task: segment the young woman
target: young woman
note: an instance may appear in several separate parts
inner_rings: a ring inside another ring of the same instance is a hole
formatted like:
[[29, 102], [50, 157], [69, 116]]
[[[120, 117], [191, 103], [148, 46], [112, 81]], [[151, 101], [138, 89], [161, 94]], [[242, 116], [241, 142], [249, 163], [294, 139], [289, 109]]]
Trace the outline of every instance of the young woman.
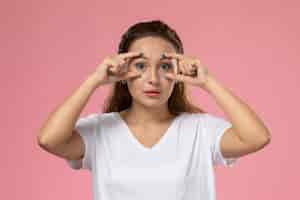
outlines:
[[[219, 164], [225, 166], [233, 166], [239, 157], [260, 150], [270, 142], [270, 135], [268, 130], [253, 110], [236, 96], [210, 73], [197, 57], [188, 56], [184, 54], [182, 43], [175, 31], [162, 21], [157, 21], [142, 22], [131, 26], [123, 36], [119, 45], [118, 54], [106, 57], [93, 73], [83, 82], [78, 89], [63, 102], [49, 117], [41, 129], [38, 139], [39, 145], [47, 151], [65, 159], [71, 168], [78, 169], [87, 169], [91, 171], [93, 182], [93, 196], [95, 200], [134, 200], [199, 199], [212, 200], [216, 198], [214, 176], [214, 166]], [[224, 119], [205, 112], [191, 103], [187, 89], [187, 83], [207, 91], [227, 115], [230, 121]], [[80, 118], [80, 114], [90, 97], [97, 88], [110, 83], [114, 85], [112, 94], [106, 103], [103, 113], [93, 113]]]

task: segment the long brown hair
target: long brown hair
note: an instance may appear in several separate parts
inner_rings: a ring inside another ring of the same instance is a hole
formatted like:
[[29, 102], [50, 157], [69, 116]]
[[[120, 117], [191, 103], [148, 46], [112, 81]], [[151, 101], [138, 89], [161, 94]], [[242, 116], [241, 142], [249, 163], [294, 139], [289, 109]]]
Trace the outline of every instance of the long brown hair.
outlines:
[[[170, 42], [175, 48], [177, 53], [183, 54], [184, 52], [182, 43], [176, 32], [171, 28], [167, 24], [160, 20], [152, 20], [154, 21], [140, 22], [131, 26], [122, 36], [118, 49], [118, 53], [124, 53], [128, 52], [129, 46], [137, 39], [148, 36], [160, 37]], [[168, 100], [168, 109], [171, 114], [177, 115], [183, 112], [196, 113], [204, 113], [205, 111], [194, 105], [190, 102], [190, 90], [184, 82], [177, 82], [175, 85], [171, 95]], [[103, 113], [115, 112], [119, 112], [130, 107], [132, 102], [132, 98], [128, 89], [127, 84], [123, 84], [119, 81], [114, 83], [113, 84], [113, 89], [111, 94], [105, 101], [103, 109]]]

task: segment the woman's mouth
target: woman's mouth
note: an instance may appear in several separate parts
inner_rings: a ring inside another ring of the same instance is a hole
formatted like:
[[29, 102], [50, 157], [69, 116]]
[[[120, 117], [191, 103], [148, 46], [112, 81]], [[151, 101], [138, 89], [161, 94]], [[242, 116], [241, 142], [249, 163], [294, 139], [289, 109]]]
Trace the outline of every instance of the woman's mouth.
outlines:
[[156, 91], [147, 91], [145, 92], [144, 92], [146, 96], [153, 96], [153, 97], [161, 95], [160, 94], [160, 92]]

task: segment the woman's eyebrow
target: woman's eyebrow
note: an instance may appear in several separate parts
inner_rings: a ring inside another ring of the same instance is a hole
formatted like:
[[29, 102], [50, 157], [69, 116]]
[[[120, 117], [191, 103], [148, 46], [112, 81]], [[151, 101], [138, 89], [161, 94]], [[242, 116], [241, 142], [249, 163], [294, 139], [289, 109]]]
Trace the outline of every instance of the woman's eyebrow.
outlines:
[[[149, 59], [149, 57], [147, 57], [143, 54], [142, 56], [136, 57], [136, 59], [140, 58]], [[161, 60], [168, 59], [163, 56], [163, 53], [160, 58], [160, 60]]]

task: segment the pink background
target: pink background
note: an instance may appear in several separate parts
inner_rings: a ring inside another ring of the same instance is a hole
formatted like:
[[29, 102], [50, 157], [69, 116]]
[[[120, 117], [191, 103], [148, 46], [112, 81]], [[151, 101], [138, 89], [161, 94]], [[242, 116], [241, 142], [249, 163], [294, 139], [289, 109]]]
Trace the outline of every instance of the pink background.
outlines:
[[[83, 80], [90, 74], [106, 55], [116, 53], [121, 34], [131, 25], [139, 21], [162, 19], [177, 31], [184, 43], [185, 54], [199, 57], [216, 76], [220, 80], [237, 95], [250, 105], [264, 121], [272, 135], [272, 142], [265, 148], [255, 153], [242, 157], [233, 168], [216, 167], [218, 200], [233, 199], [251, 200], [256, 199], [298, 199], [299, 163], [299, 130], [299, 89], [300, 62], [299, 57], [300, 48], [299, 1], [263, 1], [259, 0], [247, 1], [230, 0], [226, 1], [110, 1], [72, 1], [60, 0], [44, 1], [33, 0], [29, 1], [2, 1], [0, 16], [1, 22], [1, 74], [1, 161], [1, 186], [0, 199], [26, 199], [30, 200], [71, 199], [92, 199], [91, 175], [86, 170], [75, 171], [68, 167], [65, 161], [40, 149], [37, 144], [36, 137], [39, 129], [49, 113], [80, 85]], [[199, 88], [193, 88], [193, 94], [196, 104], [217, 115], [224, 116], [222, 109], [217, 106], [212, 98]], [[98, 88], [81, 115], [101, 111], [103, 100], [107, 95], [109, 87]]]

